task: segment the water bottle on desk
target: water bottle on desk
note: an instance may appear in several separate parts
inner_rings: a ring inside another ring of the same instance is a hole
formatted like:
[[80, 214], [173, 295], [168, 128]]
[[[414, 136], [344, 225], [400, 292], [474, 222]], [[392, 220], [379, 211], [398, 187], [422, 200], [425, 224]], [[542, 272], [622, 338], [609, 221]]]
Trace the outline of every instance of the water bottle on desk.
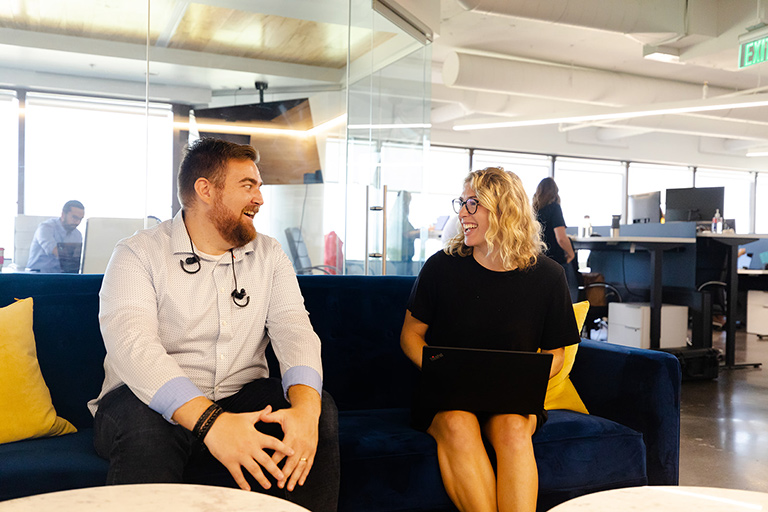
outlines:
[[592, 228], [590, 216], [585, 214], [583, 224], [582, 222], [580, 237], [585, 238], [592, 236]]
[[723, 219], [718, 207], [712, 220], [712, 225], [711, 229], [712, 233], [716, 233], [721, 234], [723, 231]]

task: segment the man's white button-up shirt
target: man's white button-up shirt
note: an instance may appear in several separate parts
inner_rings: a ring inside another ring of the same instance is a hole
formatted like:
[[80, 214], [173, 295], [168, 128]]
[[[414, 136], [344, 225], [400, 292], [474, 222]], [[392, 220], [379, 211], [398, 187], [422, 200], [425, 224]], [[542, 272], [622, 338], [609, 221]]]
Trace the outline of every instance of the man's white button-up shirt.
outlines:
[[[214, 257], [198, 252], [201, 269], [191, 275], [182, 269], [180, 261], [192, 256], [191, 245], [180, 211], [174, 218], [119, 242], [108, 265], [100, 293], [100, 325], [107, 351], [105, 362], [105, 379], [100, 396], [88, 404], [94, 415], [99, 401], [105, 394], [123, 384], [127, 385], [138, 398], [169, 420], [178, 407], [199, 395], [216, 400], [232, 395], [254, 379], [269, 377], [265, 350], [270, 341], [279, 361], [285, 393], [294, 384], [309, 385], [321, 393], [322, 377], [320, 341], [310, 324], [292, 265], [276, 240], [259, 233], [254, 241], [234, 251], [237, 287], [246, 289], [250, 301], [246, 307], [237, 307], [230, 293], [235, 287], [230, 252]], [[189, 271], [198, 267], [186, 264]]]

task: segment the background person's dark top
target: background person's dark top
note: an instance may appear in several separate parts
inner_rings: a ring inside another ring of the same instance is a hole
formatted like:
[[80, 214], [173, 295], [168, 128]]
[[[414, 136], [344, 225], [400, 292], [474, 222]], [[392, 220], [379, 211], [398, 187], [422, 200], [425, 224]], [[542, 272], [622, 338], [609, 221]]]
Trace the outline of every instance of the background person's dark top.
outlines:
[[565, 252], [556, 240], [554, 229], [557, 227], [566, 227], [561, 207], [558, 203], [554, 202], [541, 208], [537, 213], [538, 221], [543, 225], [543, 240], [547, 245], [546, 255], [562, 265], [566, 263], [566, 257]]
[[483, 267], [472, 257], [451, 256], [441, 251], [428, 259], [415, 282], [407, 307], [415, 318], [429, 325], [425, 341], [430, 345], [525, 351], [534, 352], [540, 348], [550, 350], [578, 343], [580, 339], [573, 312], [572, 304], [562, 267], [546, 257], [539, 257], [536, 265], [523, 271], [494, 272]]

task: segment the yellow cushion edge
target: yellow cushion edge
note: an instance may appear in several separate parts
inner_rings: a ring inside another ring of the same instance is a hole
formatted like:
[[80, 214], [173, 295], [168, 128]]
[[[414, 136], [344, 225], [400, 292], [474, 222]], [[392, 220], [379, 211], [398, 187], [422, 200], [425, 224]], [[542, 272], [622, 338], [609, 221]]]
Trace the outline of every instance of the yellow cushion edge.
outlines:
[[[578, 344], [576, 344], [565, 347], [564, 361], [562, 369], [549, 382], [545, 400], [545, 410], [565, 409], [588, 414], [588, 410], [579, 396], [569, 377], [570, 372], [573, 366], [578, 349]], [[578, 330], [580, 333], [590, 306], [588, 301], [582, 301], [573, 304], [573, 308]]]
[[50, 393], [40, 372], [32, 326], [33, 320], [33, 298], [25, 298], [0, 309], [0, 444], [32, 438], [54, 436], [77, 432], [76, 428], [68, 421], [57, 416], [51, 401]]

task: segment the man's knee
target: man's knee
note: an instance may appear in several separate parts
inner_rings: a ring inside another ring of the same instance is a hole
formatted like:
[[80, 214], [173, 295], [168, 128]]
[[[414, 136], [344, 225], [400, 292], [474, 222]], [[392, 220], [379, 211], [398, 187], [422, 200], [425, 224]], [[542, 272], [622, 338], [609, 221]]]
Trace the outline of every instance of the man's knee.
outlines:
[[329, 436], [337, 436], [338, 430], [338, 410], [334, 400], [328, 392], [323, 391], [321, 397], [321, 413], [319, 421], [319, 435], [321, 438]]
[[138, 449], [143, 447], [156, 445], [174, 436], [174, 431], [177, 427], [169, 423], [159, 414], [152, 410], [145, 404], [139, 400], [127, 386], [121, 386], [104, 396], [100, 403], [94, 419], [94, 443], [98, 453], [105, 458], [109, 458], [109, 453], [118, 442], [127, 449]]

